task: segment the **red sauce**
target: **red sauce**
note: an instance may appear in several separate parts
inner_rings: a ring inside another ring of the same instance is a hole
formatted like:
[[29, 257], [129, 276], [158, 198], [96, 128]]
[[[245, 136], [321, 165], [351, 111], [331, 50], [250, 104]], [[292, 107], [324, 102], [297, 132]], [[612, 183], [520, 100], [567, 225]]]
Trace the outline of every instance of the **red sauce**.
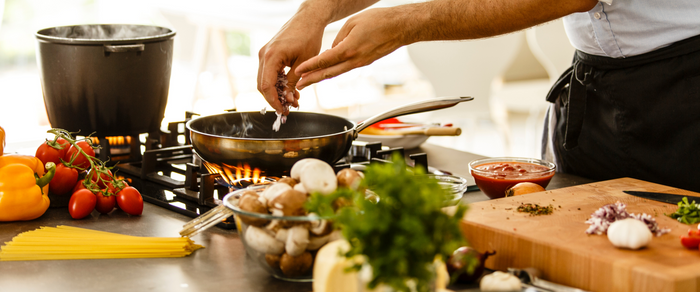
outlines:
[[554, 174], [554, 171], [549, 171], [546, 166], [531, 163], [521, 162], [494, 162], [481, 164], [474, 167], [477, 171], [472, 170], [472, 174], [478, 187], [490, 198], [499, 198], [505, 196], [505, 191], [516, 184], [522, 182], [530, 182], [539, 184], [545, 189]]

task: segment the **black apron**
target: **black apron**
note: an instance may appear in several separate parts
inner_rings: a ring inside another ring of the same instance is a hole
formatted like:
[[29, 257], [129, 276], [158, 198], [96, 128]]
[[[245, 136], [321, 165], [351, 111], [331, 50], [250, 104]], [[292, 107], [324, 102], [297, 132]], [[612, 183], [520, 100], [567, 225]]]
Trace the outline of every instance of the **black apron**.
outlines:
[[573, 64], [560, 78], [549, 92], [547, 100], [553, 102], [545, 122], [543, 145], [543, 157], [552, 152], [559, 172], [570, 173], [596, 180], [630, 177], [700, 192], [700, 35], [645, 54], [619, 59], [597, 56], [576, 51]]

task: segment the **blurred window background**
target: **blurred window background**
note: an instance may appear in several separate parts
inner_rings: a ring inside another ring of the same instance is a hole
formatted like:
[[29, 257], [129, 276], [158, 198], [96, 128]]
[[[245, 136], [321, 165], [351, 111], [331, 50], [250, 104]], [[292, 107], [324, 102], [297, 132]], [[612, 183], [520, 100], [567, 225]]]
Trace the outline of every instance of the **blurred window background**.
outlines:
[[[267, 105], [256, 86], [259, 50], [295, 12], [302, 0], [203, 0], [199, 1], [131, 0], [114, 1], [110, 0], [0, 0], [0, 124], [8, 131], [9, 151], [25, 147], [34, 148], [50, 126], [44, 105], [35, 53], [36, 40], [34, 33], [40, 29], [66, 25], [89, 24], [142, 24], [163, 26], [176, 30], [174, 54], [168, 102], [163, 123], [184, 120], [186, 110], [203, 115], [220, 113], [233, 108], [242, 111], [258, 111]], [[406, 47], [400, 49], [366, 67], [359, 68], [332, 79], [321, 82], [302, 91], [299, 110], [321, 112], [343, 116], [358, 121], [389, 108], [415, 101], [435, 97], [437, 90], [413, 63]], [[405, 117], [406, 121], [453, 123], [463, 126], [463, 134], [459, 137], [447, 139], [431, 138], [435, 143], [488, 156], [514, 155], [521, 156], [538, 156], [539, 132], [532, 131], [527, 138], [504, 137], [488, 114], [484, 118], [477, 114], [464, 114], [460, 108], [450, 112]], [[524, 64], [527, 70], [515, 70], [512, 79], [546, 76], [540, 65]], [[322, 50], [328, 49], [343, 21], [327, 27]], [[403, 3], [409, 0], [379, 1], [375, 6], [389, 6]], [[528, 140], [514, 147], [505, 143], [509, 140]], [[517, 125], [523, 123], [524, 119], [514, 122], [517, 126], [510, 133], [522, 134]], [[455, 70], [479, 70], [479, 68], [458, 68]], [[476, 98], [489, 99], [488, 92]], [[468, 89], [463, 95], [471, 95]], [[463, 108], [471, 106], [467, 102]]]

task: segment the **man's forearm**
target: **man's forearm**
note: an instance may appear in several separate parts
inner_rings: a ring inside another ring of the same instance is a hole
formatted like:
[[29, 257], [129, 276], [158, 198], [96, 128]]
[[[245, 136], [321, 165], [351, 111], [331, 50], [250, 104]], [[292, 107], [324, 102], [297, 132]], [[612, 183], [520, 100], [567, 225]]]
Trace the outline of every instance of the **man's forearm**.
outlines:
[[414, 10], [404, 13], [414, 15], [409, 17], [410, 30], [416, 31], [409, 42], [439, 40], [450, 40], [473, 39], [494, 36], [512, 32], [530, 27], [556, 19], [575, 12], [583, 12], [591, 9], [599, 2], [596, 0], [434, 0], [432, 1], [407, 5], [403, 9]]
[[307, 17], [311, 17], [322, 23], [324, 26], [336, 21], [340, 20], [364, 9], [379, 1], [380, 0], [305, 0], [300, 6], [297, 14], [303, 14]]

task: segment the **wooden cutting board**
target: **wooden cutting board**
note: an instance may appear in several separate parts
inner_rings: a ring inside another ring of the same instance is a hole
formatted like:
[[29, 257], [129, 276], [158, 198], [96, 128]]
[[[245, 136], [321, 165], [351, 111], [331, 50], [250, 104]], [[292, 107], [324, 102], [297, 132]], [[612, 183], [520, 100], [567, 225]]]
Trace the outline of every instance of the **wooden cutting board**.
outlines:
[[[505, 271], [510, 267], [517, 268], [533, 267], [541, 270], [543, 279], [591, 291], [654, 291], [700, 291], [700, 250], [687, 250], [680, 243], [679, 237], [691, 228], [695, 229], [698, 225], [685, 225], [665, 215], [676, 211], [678, 206], [639, 198], [625, 194], [622, 190], [635, 190], [672, 193], [684, 195], [700, 196], [696, 193], [630, 178], [619, 179], [469, 204], [470, 208], [461, 224], [463, 232], [471, 246], [480, 251], [496, 251], [496, 255], [487, 259], [486, 266], [491, 269]], [[662, 228], [671, 228], [670, 233], [654, 238], [646, 248], [634, 251], [615, 248], [604, 235], [588, 235], [584, 232], [589, 226], [585, 222], [593, 212], [603, 206], [619, 201], [625, 203], [629, 213], [644, 213], [652, 215]], [[555, 208], [553, 214], [536, 216], [517, 212], [517, 208], [521, 203], [550, 204]]]

